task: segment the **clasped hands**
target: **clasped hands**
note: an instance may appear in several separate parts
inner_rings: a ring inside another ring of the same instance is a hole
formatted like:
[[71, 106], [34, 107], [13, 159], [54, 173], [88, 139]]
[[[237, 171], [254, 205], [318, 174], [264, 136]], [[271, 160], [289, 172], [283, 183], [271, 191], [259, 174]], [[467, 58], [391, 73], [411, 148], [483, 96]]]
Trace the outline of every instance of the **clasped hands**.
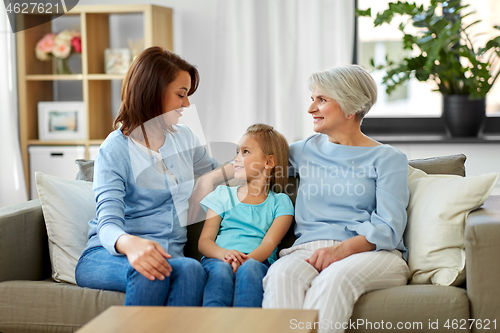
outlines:
[[344, 251], [344, 246], [340, 243], [329, 247], [321, 248], [315, 251], [311, 257], [305, 260], [307, 262], [317, 269], [319, 273], [320, 272], [325, 269], [331, 264], [344, 258], [350, 255]]
[[221, 259], [222, 261], [230, 264], [233, 270], [233, 275], [237, 270], [244, 262], [248, 260], [248, 256], [245, 254], [236, 250], [227, 250]]

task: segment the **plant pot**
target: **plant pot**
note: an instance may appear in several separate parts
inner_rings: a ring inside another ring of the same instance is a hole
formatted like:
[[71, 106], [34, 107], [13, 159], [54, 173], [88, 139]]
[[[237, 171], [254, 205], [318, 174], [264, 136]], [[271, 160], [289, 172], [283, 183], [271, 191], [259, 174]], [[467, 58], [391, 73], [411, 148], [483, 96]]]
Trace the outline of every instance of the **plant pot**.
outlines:
[[481, 132], [483, 128], [486, 115], [486, 98], [472, 100], [471, 101], [467, 95], [443, 95], [443, 111], [442, 116], [446, 126], [447, 134], [452, 137], [477, 137]]

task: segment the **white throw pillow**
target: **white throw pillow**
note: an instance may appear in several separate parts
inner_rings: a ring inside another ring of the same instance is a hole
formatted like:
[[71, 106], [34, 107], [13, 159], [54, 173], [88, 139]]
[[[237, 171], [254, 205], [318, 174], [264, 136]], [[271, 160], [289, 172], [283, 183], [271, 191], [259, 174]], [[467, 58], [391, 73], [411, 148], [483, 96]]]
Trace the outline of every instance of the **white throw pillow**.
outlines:
[[465, 261], [464, 233], [466, 218], [471, 211], [481, 206], [488, 197], [500, 178], [500, 174], [494, 173], [476, 176], [466, 177], [451, 175], [429, 175], [422, 171], [409, 166], [408, 175], [408, 185], [410, 192], [410, 201], [407, 209], [408, 217], [408, 222], [404, 236], [405, 244], [408, 248], [408, 263], [411, 275], [410, 284], [461, 285], [465, 280]]
[[75, 277], [75, 267], [87, 243], [88, 222], [96, 216], [96, 207], [92, 183], [78, 180], [69, 180], [36, 172], [35, 176], [38, 195], [40, 199], [48, 235], [50, 256], [52, 267], [52, 277], [56, 281], [76, 284]]

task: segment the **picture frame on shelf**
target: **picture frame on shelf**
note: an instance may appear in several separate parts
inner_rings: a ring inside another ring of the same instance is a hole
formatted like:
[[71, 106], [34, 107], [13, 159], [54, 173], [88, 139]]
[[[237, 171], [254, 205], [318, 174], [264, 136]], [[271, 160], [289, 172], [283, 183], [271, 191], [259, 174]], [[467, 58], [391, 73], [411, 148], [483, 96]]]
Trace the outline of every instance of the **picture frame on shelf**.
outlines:
[[109, 48], [105, 50], [105, 74], [126, 74], [129, 68], [132, 61], [132, 53], [130, 49], [126, 48]]
[[86, 138], [87, 126], [85, 111], [85, 106], [84, 102], [77, 101], [65, 102], [53, 101], [55, 102], [38, 102], [38, 119], [39, 139], [40, 141], [63, 140], [83, 140]]

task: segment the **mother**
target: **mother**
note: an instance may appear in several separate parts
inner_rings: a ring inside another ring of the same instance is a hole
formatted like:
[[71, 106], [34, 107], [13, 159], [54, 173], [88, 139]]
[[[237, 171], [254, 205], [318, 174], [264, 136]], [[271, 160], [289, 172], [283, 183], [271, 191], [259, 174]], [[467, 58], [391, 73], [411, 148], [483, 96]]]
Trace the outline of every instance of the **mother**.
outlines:
[[407, 157], [396, 149], [373, 140], [361, 132], [360, 123], [377, 99], [376, 85], [371, 76], [360, 66], [348, 65], [313, 74], [308, 81], [312, 94], [312, 102], [308, 112], [312, 116], [315, 135], [290, 145], [290, 163], [296, 174], [300, 175], [300, 185], [296, 203], [296, 241], [291, 248], [282, 250], [278, 261], [271, 266], [264, 280], [264, 292], [263, 308], [299, 308], [319, 310], [319, 332], [342, 332], [347, 326], [357, 299], [365, 292], [407, 284], [409, 270], [401, 255], [405, 250], [402, 239], [406, 223], [406, 208], [409, 198], [407, 183]]
[[198, 139], [187, 126], [176, 125], [184, 107], [190, 106], [188, 97], [197, 90], [199, 79], [198, 72], [194, 67], [173, 53], [158, 47], [152, 47], [145, 50], [134, 60], [123, 82], [121, 107], [114, 125], [118, 128], [108, 136], [99, 149], [95, 162], [94, 188], [97, 205], [97, 217], [89, 222], [89, 241], [77, 265], [75, 274], [78, 285], [85, 287], [126, 292], [125, 305], [161, 305], [194, 306], [201, 305], [206, 275], [200, 263], [193, 259], [183, 257], [183, 248], [186, 241], [186, 226], [188, 203], [194, 184], [193, 175], [211, 171], [215, 165]]

